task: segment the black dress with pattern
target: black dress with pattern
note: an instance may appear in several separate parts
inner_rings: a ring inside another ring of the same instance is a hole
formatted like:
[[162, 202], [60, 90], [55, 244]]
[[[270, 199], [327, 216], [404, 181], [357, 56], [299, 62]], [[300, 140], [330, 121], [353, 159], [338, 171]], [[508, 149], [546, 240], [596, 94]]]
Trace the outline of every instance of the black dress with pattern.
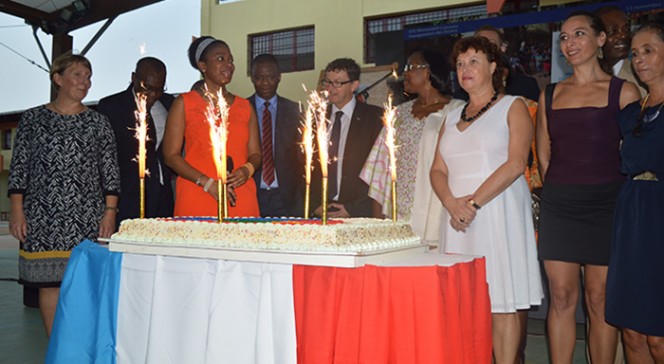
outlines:
[[40, 287], [53, 287], [60, 285], [71, 250], [85, 239], [97, 240], [99, 223], [104, 212], [105, 195], [118, 195], [120, 182], [114, 134], [106, 117], [90, 109], [75, 115], [61, 115], [42, 106], [25, 111], [19, 123], [15, 138], [9, 178], [9, 194], [22, 194], [27, 227], [26, 240], [20, 244], [19, 259], [19, 280], [22, 284]]

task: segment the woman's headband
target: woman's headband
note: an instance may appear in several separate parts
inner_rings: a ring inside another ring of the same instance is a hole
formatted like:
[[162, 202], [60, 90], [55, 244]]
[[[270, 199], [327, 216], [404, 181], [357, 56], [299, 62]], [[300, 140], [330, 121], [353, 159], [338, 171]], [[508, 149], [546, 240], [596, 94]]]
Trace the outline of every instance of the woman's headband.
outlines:
[[201, 42], [198, 46], [195, 53], [195, 58], [197, 62], [201, 60], [200, 59], [203, 53], [208, 46], [217, 40], [213, 38], [207, 38]]

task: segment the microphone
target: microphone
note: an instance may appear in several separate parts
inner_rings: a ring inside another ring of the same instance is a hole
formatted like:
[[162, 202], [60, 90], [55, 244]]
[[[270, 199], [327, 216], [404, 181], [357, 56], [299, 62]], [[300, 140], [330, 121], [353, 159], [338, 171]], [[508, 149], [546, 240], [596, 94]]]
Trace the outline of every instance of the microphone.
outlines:
[[230, 173], [234, 170], [234, 166], [233, 159], [229, 156], [227, 156], [227, 172]]
[[360, 90], [360, 89], [356, 90], [355, 93], [356, 98], [361, 102], [366, 103], [369, 97], [369, 91], [377, 85], [386, 79], [391, 76], [397, 77], [395, 71], [398, 66], [396, 62], [392, 64], [392, 71], [386, 74], [368, 86]]
[[[234, 167], [233, 158], [232, 160], [231, 156], [227, 156], [226, 163], [227, 161], [227, 170], [228, 174], [232, 173], [233, 169], [234, 171]], [[237, 201], [233, 202], [235, 203], [231, 203], [231, 206], [236, 206]]]

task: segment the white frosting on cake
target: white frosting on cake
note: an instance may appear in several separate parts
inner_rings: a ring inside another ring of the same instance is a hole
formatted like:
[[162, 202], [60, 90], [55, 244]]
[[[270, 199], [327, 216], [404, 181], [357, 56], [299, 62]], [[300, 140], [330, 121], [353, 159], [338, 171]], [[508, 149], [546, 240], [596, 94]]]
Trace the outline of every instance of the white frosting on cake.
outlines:
[[287, 222], [226, 222], [220, 223], [205, 221], [166, 219], [134, 219], [122, 221], [119, 232], [113, 235], [112, 239], [154, 245], [193, 246], [212, 248], [231, 248], [261, 250], [267, 250], [339, 252], [368, 252], [417, 245], [421, 242], [408, 223], [369, 218], [351, 218], [349, 219], [336, 219], [329, 224], [325, 225], [297, 221]]

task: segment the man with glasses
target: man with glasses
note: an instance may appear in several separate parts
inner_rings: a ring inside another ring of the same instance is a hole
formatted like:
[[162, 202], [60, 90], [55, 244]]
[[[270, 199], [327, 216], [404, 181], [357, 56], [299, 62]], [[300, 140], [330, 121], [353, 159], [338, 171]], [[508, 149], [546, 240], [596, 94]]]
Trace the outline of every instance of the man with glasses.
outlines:
[[145, 217], [172, 217], [174, 202], [171, 181], [172, 173], [164, 163], [160, 148], [168, 111], [174, 99], [172, 95], [165, 93], [166, 67], [161, 60], [151, 57], [146, 57], [139, 60], [131, 77], [131, 83], [126, 90], [99, 100], [97, 111], [108, 117], [115, 134], [120, 169], [121, 187], [119, 199], [116, 229], [122, 220], [140, 217], [140, 200], [138, 166], [136, 159], [138, 151], [138, 141], [135, 136], [136, 120], [136, 106], [135, 97], [138, 93], [146, 95], [148, 134], [146, 145], [146, 169], [150, 172], [145, 179]]
[[255, 91], [248, 99], [255, 111], [258, 119], [261, 138], [262, 160], [261, 166], [254, 174], [257, 190], [257, 196], [261, 217], [303, 216], [303, 202], [304, 166], [303, 155], [300, 148], [301, 135], [299, 131], [301, 118], [298, 104], [276, 94], [281, 77], [281, 71], [276, 57], [270, 54], [262, 54], [253, 58], [251, 66], [251, 78]]
[[[383, 109], [360, 102], [353, 96], [359, 85], [360, 67], [354, 60], [347, 58], [339, 58], [327, 64], [321, 85], [328, 94], [328, 118], [331, 122], [329, 130], [330, 136], [328, 174], [328, 218], [357, 217], [372, 217], [372, 207], [371, 200], [368, 196], [368, 185], [360, 179], [359, 174], [382, 127]], [[315, 215], [321, 216], [322, 210], [320, 203], [320, 171], [311, 186], [312, 188], [311, 204]]]

